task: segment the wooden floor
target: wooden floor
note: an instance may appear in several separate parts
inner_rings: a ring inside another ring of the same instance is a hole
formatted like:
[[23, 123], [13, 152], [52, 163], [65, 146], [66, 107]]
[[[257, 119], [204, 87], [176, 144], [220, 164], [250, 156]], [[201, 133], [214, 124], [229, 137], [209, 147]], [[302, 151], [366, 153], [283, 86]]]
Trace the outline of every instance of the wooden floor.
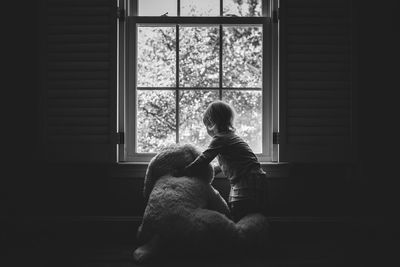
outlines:
[[124, 243], [96, 242], [88, 242], [76, 239], [76, 241], [70, 240], [68, 242], [56, 241], [52, 239], [41, 238], [37, 240], [31, 240], [24, 242], [9, 244], [7, 251], [7, 257], [2, 259], [7, 262], [0, 261], [0, 266], [9, 267], [13, 266], [68, 267], [74, 266], [79, 267], [102, 267], [111, 266], [115, 267], [158, 266], [171, 266], [184, 267], [188, 266], [197, 267], [203, 266], [218, 267], [254, 267], [269, 266], [273, 267], [294, 266], [390, 266], [386, 265], [378, 264], [379, 260], [367, 260], [370, 252], [354, 254], [347, 249], [344, 249], [345, 245], [330, 243], [309, 245], [300, 243], [256, 253], [256, 252], [246, 255], [229, 255], [214, 257], [208, 255], [198, 256], [193, 256], [183, 255], [182, 257], [165, 255], [151, 262], [141, 265], [134, 262], [132, 258], [132, 253], [136, 246], [135, 244]]
[[[389, 244], [386, 240], [377, 238], [363, 231], [358, 235], [353, 235], [357, 228], [346, 231], [329, 232], [325, 230], [310, 235], [311, 231], [304, 228], [282, 228], [279, 235], [272, 236], [271, 248], [265, 248], [257, 252], [252, 252], [246, 255], [232, 255], [228, 254], [215, 256], [205, 255], [179, 255], [164, 255], [151, 262], [141, 265], [134, 262], [131, 254], [137, 246], [134, 237], [122, 238], [123, 235], [115, 238], [115, 232], [110, 232], [113, 237], [108, 239], [99, 236], [100, 231], [95, 231], [92, 235], [87, 234], [90, 228], [83, 230], [66, 232], [63, 226], [54, 231], [46, 233], [39, 232], [33, 233], [18, 233], [4, 231], [0, 236], [4, 248], [5, 256], [0, 258], [1, 267], [87, 267], [150, 267], [157, 266], [198, 267], [202, 266], [219, 267], [254, 267], [269, 266], [273, 267], [298, 266], [400, 266], [400, 240], [394, 245]], [[394, 264], [393, 259], [398, 263]]]
[[191, 257], [175, 258], [164, 257], [145, 264], [138, 264], [134, 262], [131, 256], [133, 249], [131, 246], [121, 246], [83, 247], [76, 243], [77, 247], [66, 247], [61, 245], [53, 244], [53, 246], [37, 247], [33, 248], [21, 247], [13, 252], [10, 256], [9, 262], [0, 266], [30, 266], [53, 267], [71, 266], [88, 267], [97, 267], [113, 266], [117, 267], [154, 266], [173, 266], [182, 267], [191, 266], [195, 267], [200, 266], [243, 267], [247, 266], [251, 267], [266, 266], [339, 266], [344, 264], [334, 259], [326, 259], [318, 257], [286, 258], [274, 258], [263, 257], [262, 255], [249, 257], [238, 257], [234, 256], [230, 257]]

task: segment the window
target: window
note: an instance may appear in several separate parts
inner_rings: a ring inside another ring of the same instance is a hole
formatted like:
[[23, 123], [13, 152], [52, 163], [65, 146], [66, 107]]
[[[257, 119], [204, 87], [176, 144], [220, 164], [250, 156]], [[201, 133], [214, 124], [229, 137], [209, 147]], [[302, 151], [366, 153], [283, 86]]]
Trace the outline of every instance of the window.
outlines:
[[164, 146], [173, 143], [191, 143], [202, 149], [206, 148], [210, 140], [202, 121], [202, 115], [209, 102], [219, 99], [229, 102], [235, 109], [237, 113], [235, 125], [238, 134], [244, 138], [262, 161], [271, 161], [277, 158], [272, 140], [272, 132], [277, 129], [277, 41], [277, 24], [272, 22], [271, 15], [276, 6], [276, 2], [272, 0], [249, 0], [245, 1], [227, 0], [133, 0], [126, 2], [121, 0], [122, 6], [127, 12], [126, 20], [119, 23], [119, 130], [125, 133], [125, 143], [119, 147], [119, 161], [146, 162]]
[[[49, 0], [39, 23], [43, 37], [39, 49], [43, 54], [40, 71], [44, 78], [41, 98], [43, 159], [54, 162], [146, 162], [152, 157], [151, 146], [146, 152], [143, 142], [138, 148], [138, 139], [146, 141], [159, 130], [158, 125], [174, 126], [162, 137], [155, 137], [155, 150], [163, 143], [189, 140], [200, 145], [207, 143], [205, 139], [201, 141], [203, 127], [195, 122], [201, 115], [204, 103], [213, 98], [222, 98], [233, 102], [236, 109], [253, 119], [239, 118], [237, 127], [253, 147], [261, 161], [308, 162], [353, 162], [357, 156], [357, 44], [353, 34], [357, 25], [353, 10], [357, 9], [352, 1], [327, 0], [323, 1], [305, 1], [279, 0], [279, 23], [271, 22], [271, 13], [278, 10], [277, 0], [264, 1], [244, 0], [203, 1], [151, 0], [139, 1], [125, 0], [110, 1], [100, 0], [79, 1], [71, 0]], [[251, 38], [227, 38], [232, 32], [255, 37], [262, 36], [262, 45], [258, 45], [261, 64], [246, 54]], [[141, 112], [154, 112], [154, 110], [141, 110], [139, 104], [149, 106], [152, 102], [142, 100], [154, 95], [163, 100], [165, 105], [154, 117], [147, 116], [137, 119]], [[256, 110], [240, 103], [249, 98], [250, 92], [258, 101]], [[147, 51], [150, 56], [162, 56], [163, 60], [150, 60], [137, 52]], [[272, 144], [272, 133], [279, 130], [279, 144]], [[245, 11], [257, 8], [257, 16], [249, 16]], [[158, 74], [157, 79], [148, 79], [138, 75]], [[125, 134], [124, 142], [115, 136], [117, 131]], [[151, 49], [164, 49], [167, 53], [151, 53]], [[143, 64], [137, 59], [141, 57], [153, 64]], [[250, 139], [261, 135], [261, 142], [254, 142]], [[117, 12], [117, 5], [126, 12]], [[158, 42], [156, 38], [164, 38], [164, 43]], [[206, 56], [200, 56], [198, 51], [203, 51]], [[279, 52], [277, 47], [279, 26]], [[167, 122], [166, 114], [173, 120]], [[182, 97], [182, 101], [176, 101], [177, 97]], [[189, 55], [183, 60], [184, 52]], [[279, 100], [278, 95], [278, 75], [279, 79]], [[116, 14], [124, 14], [119, 19]]]

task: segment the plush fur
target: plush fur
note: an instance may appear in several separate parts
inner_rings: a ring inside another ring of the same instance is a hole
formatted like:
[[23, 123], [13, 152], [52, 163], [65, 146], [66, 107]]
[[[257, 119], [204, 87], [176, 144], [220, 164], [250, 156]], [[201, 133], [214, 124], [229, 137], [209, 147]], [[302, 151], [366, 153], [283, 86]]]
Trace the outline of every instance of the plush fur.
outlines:
[[231, 249], [235, 250], [240, 247], [259, 245], [260, 241], [265, 240], [268, 231], [268, 222], [265, 216], [258, 214], [250, 214], [235, 224], [230, 218], [229, 209], [224, 199], [220, 196], [219, 192], [212, 187], [211, 183], [214, 177], [211, 163], [194, 177], [174, 177], [173, 175], [178, 169], [182, 168], [194, 160], [201, 152], [193, 146], [189, 145], [173, 145], [158, 153], [150, 162], [146, 174], [144, 185], [144, 197], [147, 203], [144, 213], [142, 222], [138, 230], [138, 241], [142, 244], [134, 252], [134, 259], [140, 263], [152, 258], [162, 251], [168, 250], [181, 251], [188, 251], [216, 252]]

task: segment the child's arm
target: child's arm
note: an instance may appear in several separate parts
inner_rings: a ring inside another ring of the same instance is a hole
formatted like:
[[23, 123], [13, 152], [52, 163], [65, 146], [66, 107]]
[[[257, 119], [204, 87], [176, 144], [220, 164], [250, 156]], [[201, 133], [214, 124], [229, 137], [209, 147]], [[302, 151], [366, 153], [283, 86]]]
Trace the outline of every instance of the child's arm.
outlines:
[[175, 174], [174, 172], [174, 176], [192, 176], [196, 175], [199, 171], [199, 170], [203, 169], [220, 153], [223, 148], [223, 144], [221, 144], [221, 141], [217, 138], [213, 138], [208, 148], [191, 163], [181, 170], [178, 170]]
[[203, 155], [201, 155], [198, 157], [192, 162], [185, 167], [181, 169], [176, 170], [173, 174], [173, 176], [177, 177], [186, 176], [195, 176], [203, 169], [208, 167], [206, 166], [210, 163], [208, 161], [201, 157]]

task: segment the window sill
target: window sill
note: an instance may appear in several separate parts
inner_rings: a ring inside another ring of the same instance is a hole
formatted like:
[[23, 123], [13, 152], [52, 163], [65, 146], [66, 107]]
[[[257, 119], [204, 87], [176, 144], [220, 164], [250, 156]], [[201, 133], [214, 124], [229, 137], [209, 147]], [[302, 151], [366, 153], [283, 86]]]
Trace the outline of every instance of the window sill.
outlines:
[[[117, 179], [144, 179], [146, 172], [148, 164], [147, 162], [120, 162], [110, 166], [108, 171], [109, 173], [109, 177]], [[266, 172], [268, 178], [285, 178], [289, 177], [290, 163], [286, 162], [261, 162], [261, 166]], [[227, 179], [221, 172], [215, 176], [215, 179]]]

